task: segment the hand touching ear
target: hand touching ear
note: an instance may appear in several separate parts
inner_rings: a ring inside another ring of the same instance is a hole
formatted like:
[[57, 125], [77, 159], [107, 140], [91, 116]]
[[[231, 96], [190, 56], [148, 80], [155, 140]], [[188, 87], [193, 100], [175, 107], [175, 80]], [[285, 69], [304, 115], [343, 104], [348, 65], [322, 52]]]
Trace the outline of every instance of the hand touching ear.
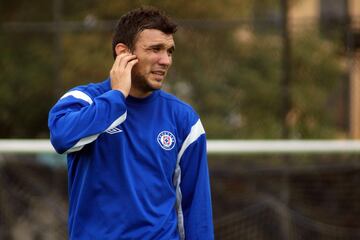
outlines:
[[138, 61], [138, 60], [135, 55], [132, 54], [127, 52], [123, 52], [119, 54], [118, 54], [112, 67], [110, 71], [111, 87], [113, 90], [117, 90], [122, 92], [123, 93], [126, 98], [129, 94], [131, 86], [131, 71], [133, 67]]

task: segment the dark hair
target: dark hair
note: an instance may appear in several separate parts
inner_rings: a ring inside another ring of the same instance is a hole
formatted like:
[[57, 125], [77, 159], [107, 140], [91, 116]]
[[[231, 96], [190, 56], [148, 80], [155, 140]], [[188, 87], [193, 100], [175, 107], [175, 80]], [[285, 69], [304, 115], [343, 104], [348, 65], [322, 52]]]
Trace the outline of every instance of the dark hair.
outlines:
[[174, 34], [177, 29], [177, 24], [175, 23], [161, 11], [153, 7], [142, 7], [131, 11], [122, 16], [118, 22], [115, 31], [113, 38], [112, 45], [113, 55], [115, 59], [116, 57], [115, 46], [119, 43], [123, 43], [131, 50], [133, 50], [136, 40], [138, 34], [142, 31], [146, 29], [156, 29], [161, 31], [166, 34]]

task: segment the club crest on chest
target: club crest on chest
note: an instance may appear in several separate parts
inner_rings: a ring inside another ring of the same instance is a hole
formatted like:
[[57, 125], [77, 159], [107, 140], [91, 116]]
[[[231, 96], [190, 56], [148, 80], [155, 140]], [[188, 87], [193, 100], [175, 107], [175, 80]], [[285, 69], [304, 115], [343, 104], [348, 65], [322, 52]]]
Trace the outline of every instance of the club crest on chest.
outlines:
[[159, 133], [157, 137], [157, 141], [161, 147], [165, 150], [169, 150], [173, 149], [176, 143], [176, 141], [175, 137], [171, 132], [167, 131], [163, 131]]

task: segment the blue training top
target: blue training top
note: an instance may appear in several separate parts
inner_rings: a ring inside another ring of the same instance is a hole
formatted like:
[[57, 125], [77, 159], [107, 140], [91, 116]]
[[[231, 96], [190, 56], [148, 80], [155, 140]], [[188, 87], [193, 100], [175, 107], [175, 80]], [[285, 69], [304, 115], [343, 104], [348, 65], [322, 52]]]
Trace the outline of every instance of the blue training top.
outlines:
[[50, 111], [48, 122], [52, 144], [58, 153], [68, 152], [69, 229], [69, 238], [74, 240], [83, 239], [115, 240], [128, 239], [140, 239], [171, 240], [175, 239], [204, 240], [213, 239], [213, 229], [210, 188], [206, 152], [206, 140], [204, 130], [198, 116], [192, 108], [175, 97], [161, 90], [154, 91], [150, 96], [140, 99], [129, 96], [126, 99], [120, 91], [112, 90], [109, 79], [101, 83], [76, 87], [65, 94]]

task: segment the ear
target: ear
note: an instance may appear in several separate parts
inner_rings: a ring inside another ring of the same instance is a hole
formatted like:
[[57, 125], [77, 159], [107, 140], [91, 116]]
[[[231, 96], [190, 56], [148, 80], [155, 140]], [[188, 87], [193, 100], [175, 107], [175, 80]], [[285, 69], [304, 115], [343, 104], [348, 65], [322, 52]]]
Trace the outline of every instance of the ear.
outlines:
[[118, 43], [115, 47], [116, 56], [117, 55], [118, 55], [122, 53], [129, 52], [129, 49], [126, 45], [122, 43]]

